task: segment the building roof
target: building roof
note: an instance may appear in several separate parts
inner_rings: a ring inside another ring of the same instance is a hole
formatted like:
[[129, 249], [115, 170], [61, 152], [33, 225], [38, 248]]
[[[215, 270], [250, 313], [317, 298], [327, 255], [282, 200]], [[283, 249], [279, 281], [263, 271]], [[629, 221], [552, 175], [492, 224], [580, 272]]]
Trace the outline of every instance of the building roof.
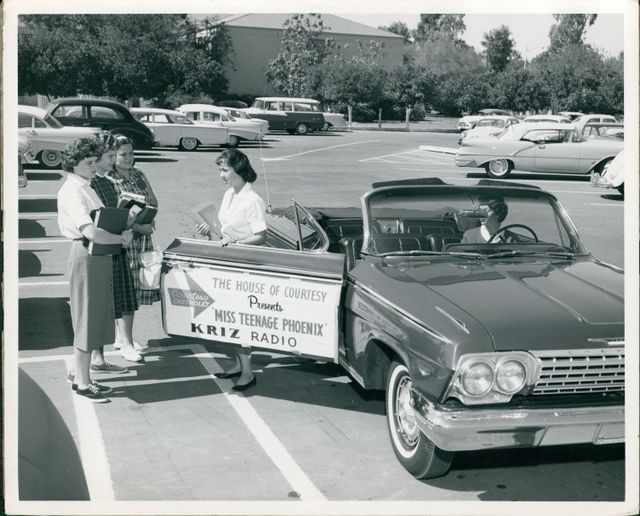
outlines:
[[[363, 36], [371, 36], [391, 38], [402, 38], [404, 37], [381, 29], [374, 28], [342, 17], [331, 14], [322, 13], [321, 17], [324, 23], [328, 28], [324, 32], [328, 34], [343, 34]], [[251, 13], [247, 14], [232, 15], [224, 18], [218, 21], [232, 27], [246, 27], [282, 30], [285, 21], [294, 15], [291, 13]]]

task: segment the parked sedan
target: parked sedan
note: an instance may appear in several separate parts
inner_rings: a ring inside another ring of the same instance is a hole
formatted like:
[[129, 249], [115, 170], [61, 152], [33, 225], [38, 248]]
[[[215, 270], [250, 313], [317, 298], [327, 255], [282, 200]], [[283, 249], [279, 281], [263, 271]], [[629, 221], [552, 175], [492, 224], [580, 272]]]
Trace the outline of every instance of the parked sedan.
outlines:
[[456, 154], [456, 166], [463, 167], [484, 168], [490, 177], [499, 178], [506, 178], [513, 169], [535, 172], [582, 174], [588, 174], [593, 170], [600, 172], [605, 164], [618, 154], [623, 147], [623, 142], [617, 140], [587, 139], [578, 132], [574, 125], [565, 123], [522, 123], [510, 126], [500, 137], [477, 138], [468, 142], [463, 141]]
[[463, 139], [470, 139], [489, 136], [495, 136], [503, 132], [509, 126], [520, 122], [517, 118], [509, 116], [496, 115], [490, 117], [482, 118], [476, 123], [474, 128], [463, 131], [458, 141], [460, 145]]
[[131, 139], [136, 149], [151, 149], [154, 139], [152, 131], [133, 116], [127, 107], [116, 101], [94, 98], [63, 98], [52, 100], [46, 109], [48, 115], [53, 115], [63, 126], [94, 127], [109, 131], [115, 135], [124, 135]]
[[[505, 448], [624, 442], [624, 396], [625, 382], [624, 271], [594, 258], [581, 243], [576, 229], [556, 197], [538, 188], [484, 180], [475, 185], [458, 186], [431, 178], [378, 183], [360, 198], [361, 208], [306, 208], [296, 203], [268, 213], [266, 246], [233, 244], [223, 247], [216, 241], [176, 238], [164, 253], [162, 292], [163, 326], [168, 335], [239, 345], [339, 364], [360, 388], [385, 393], [386, 422], [392, 448], [399, 462], [418, 479], [446, 475], [456, 452]], [[491, 235], [494, 243], [464, 243], [465, 232], [479, 227], [490, 216], [489, 199], [509, 207], [501, 227]]]
[[60, 167], [63, 151], [68, 143], [80, 137], [89, 137], [98, 132], [99, 128], [81, 127], [65, 127], [56, 119], [43, 109], [31, 106], [18, 105], [18, 133], [29, 140], [31, 145], [31, 152], [44, 168], [56, 168]]
[[204, 126], [195, 124], [182, 113], [177, 111], [155, 108], [132, 108], [133, 114], [142, 122], [154, 130], [156, 146], [172, 146], [187, 151], [194, 151], [200, 146], [221, 146], [230, 144], [229, 131], [224, 127]]
[[618, 123], [590, 123], [585, 124], [581, 131], [584, 136], [588, 138], [616, 138], [624, 141], [624, 124]]
[[462, 130], [473, 129], [478, 121], [490, 115], [511, 116], [510, 113], [504, 110], [490, 108], [481, 110], [475, 115], [466, 115], [459, 119], [457, 124], [457, 128], [462, 131]]
[[522, 122], [529, 123], [541, 123], [547, 122], [568, 123], [572, 122], [568, 116], [556, 115], [541, 114], [539, 115], [532, 115], [524, 118]]
[[580, 131], [586, 124], [593, 123], [619, 123], [614, 116], [603, 114], [587, 114], [579, 117], [573, 120], [573, 122]]
[[189, 120], [198, 125], [213, 127], [226, 128], [229, 134], [228, 146], [232, 147], [236, 147], [243, 141], [255, 141], [262, 140], [268, 131], [269, 124], [266, 120], [248, 119], [238, 119], [228, 114], [227, 108], [220, 107], [206, 104], [186, 104], [178, 107], [176, 110], [184, 114]]

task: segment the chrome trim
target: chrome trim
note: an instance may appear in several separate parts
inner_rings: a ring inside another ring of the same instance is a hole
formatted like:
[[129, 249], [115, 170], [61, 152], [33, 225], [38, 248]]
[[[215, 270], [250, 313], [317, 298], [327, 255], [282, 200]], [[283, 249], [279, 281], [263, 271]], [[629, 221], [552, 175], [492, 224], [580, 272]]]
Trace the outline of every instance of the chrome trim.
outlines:
[[454, 342], [449, 339], [435, 330], [428, 326], [424, 322], [410, 314], [392, 302], [367, 287], [357, 284], [352, 280], [348, 281], [353, 285], [354, 289], [358, 289], [366, 293], [380, 302], [386, 305], [399, 315], [403, 317], [416, 326], [430, 334], [434, 338], [446, 344], [451, 344]]
[[348, 363], [346, 357], [339, 354], [338, 360], [338, 364], [346, 370], [360, 386], [364, 388], [365, 386], [364, 380], [362, 376]]
[[436, 305], [435, 308], [437, 310], [450, 320], [463, 331], [467, 334], [470, 334], [470, 332], [466, 326], [463, 322], [457, 319], [440, 307]]
[[576, 350], [530, 351], [538, 361], [538, 375], [532, 391], [532, 395], [567, 394], [624, 392], [625, 386], [625, 353], [624, 348], [609, 348]]
[[[311, 215], [305, 207], [299, 204], [293, 199], [293, 204], [294, 208], [299, 207], [303, 210], [311, 222], [319, 233], [323, 239], [323, 245], [321, 249], [308, 250], [305, 252], [316, 253], [325, 253], [329, 246], [329, 237], [319, 224], [317, 220]], [[296, 219], [297, 217], [297, 213], [296, 211]], [[301, 243], [301, 249], [302, 247], [302, 241]]]
[[593, 407], [515, 408], [460, 410], [444, 410], [413, 391], [416, 408], [415, 415], [422, 432], [441, 449], [452, 451], [475, 450], [493, 448], [524, 447], [586, 443], [601, 444], [624, 441], [624, 405]]
[[163, 262], [167, 265], [172, 267], [191, 268], [197, 266], [201, 266], [211, 268], [216, 268], [238, 272], [239, 269], [245, 272], [249, 272], [255, 270], [265, 275], [278, 277], [285, 276], [297, 278], [305, 278], [306, 281], [316, 281], [320, 283], [327, 283], [342, 284], [343, 280], [334, 275], [318, 273], [313, 275], [282, 268], [282, 270], [275, 266], [253, 265], [248, 266], [246, 262], [239, 263], [235, 266], [225, 261], [219, 261], [208, 258], [196, 259], [178, 255], [170, 254], [165, 252]]

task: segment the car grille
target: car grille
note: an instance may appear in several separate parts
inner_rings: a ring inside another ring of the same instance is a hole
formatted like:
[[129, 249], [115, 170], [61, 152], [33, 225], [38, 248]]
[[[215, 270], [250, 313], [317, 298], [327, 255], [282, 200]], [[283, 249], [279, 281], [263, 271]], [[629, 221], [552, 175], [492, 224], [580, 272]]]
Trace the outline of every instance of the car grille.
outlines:
[[572, 393], [599, 393], [619, 391], [624, 391], [624, 347], [615, 347], [617, 348], [562, 351], [539, 351], [531, 353], [539, 359], [540, 365], [538, 378], [532, 391], [533, 395], [565, 394]]

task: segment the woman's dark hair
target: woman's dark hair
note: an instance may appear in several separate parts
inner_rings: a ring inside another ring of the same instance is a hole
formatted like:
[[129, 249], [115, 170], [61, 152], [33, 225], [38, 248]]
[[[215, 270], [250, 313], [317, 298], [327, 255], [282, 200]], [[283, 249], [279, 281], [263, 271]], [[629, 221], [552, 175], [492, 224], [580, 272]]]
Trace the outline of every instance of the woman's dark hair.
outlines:
[[257, 179], [257, 175], [251, 165], [247, 156], [240, 150], [234, 148], [225, 150], [216, 161], [217, 166], [224, 163], [233, 168], [233, 169], [245, 182], [252, 183]]
[[73, 172], [74, 168], [83, 160], [89, 157], [94, 157], [99, 158], [101, 154], [101, 149], [94, 138], [82, 137], [71, 142], [66, 146], [61, 163], [63, 169], [67, 172]]
[[116, 138], [108, 131], [104, 130], [94, 134], [93, 138], [101, 149], [101, 154], [106, 152], [115, 150]]
[[506, 218], [508, 214], [508, 206], [502, 197], [498, 197], [489, 201], [487, 204], [490, 208], [497, 216], [500, 223], [502, 223]]
[[126, 145], [131, 145], [133, 148], [133, 144], [132, 140], [125, 136], [121, 135], [117, 135], [113, 137], [115, 142], [114, 144], [114, 148], [117, 152], [120, 148]]

